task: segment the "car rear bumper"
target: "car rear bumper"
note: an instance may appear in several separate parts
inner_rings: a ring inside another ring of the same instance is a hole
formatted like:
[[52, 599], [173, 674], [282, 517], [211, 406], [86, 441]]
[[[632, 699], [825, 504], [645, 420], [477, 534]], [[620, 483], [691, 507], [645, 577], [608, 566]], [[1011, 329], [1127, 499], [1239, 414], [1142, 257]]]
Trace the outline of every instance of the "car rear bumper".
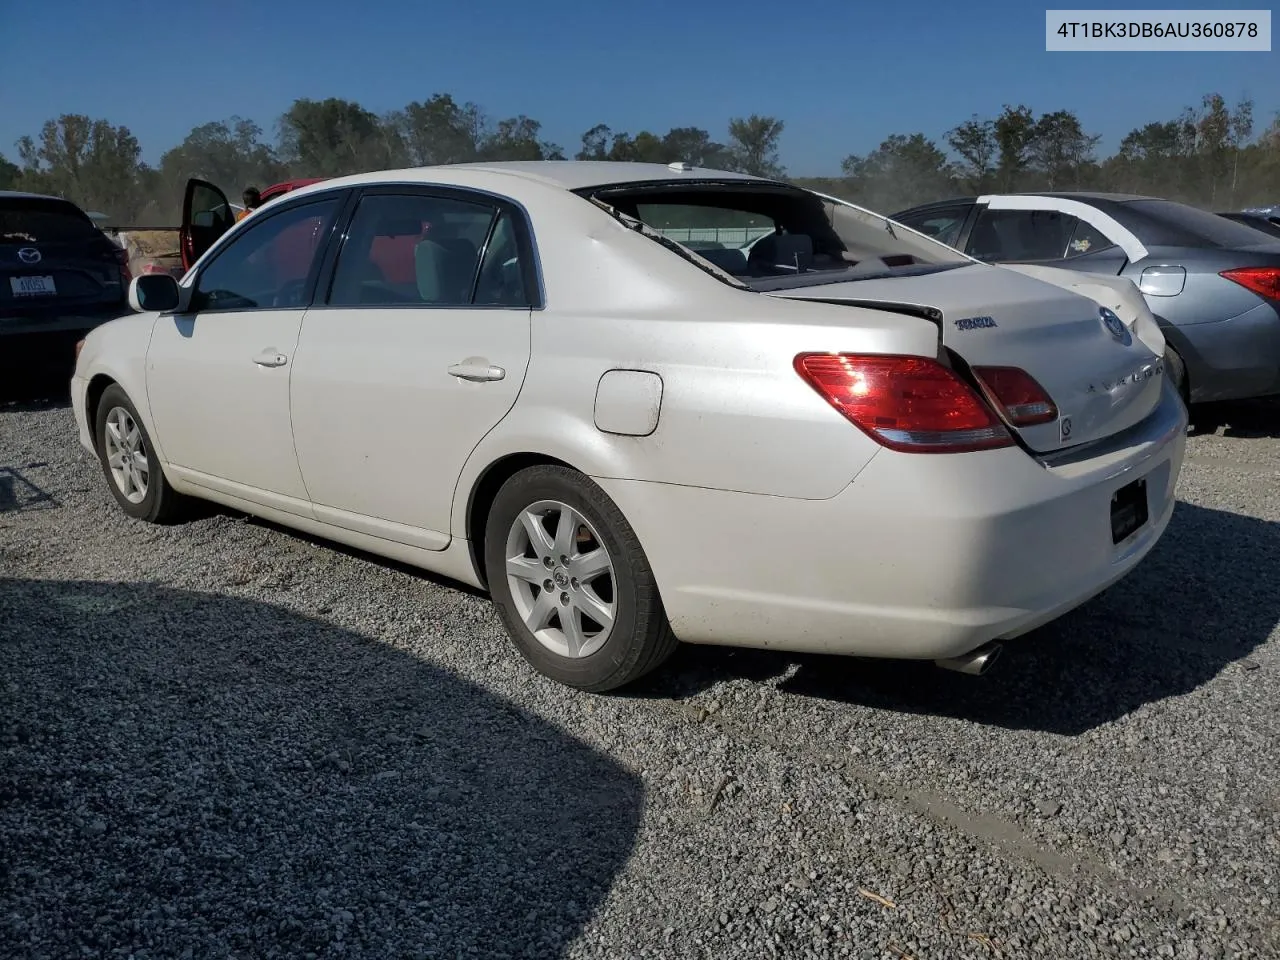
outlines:
[[1280, 305], [1260, 303], [1256, 307], [1239, 316], [1227, 320], [1186, 325], [1178, 328], [1196, 354], [1190, 363], [1191, 399], [1194, 403], [1256, 398], [1280, 393]]
[[[686, 642], [895, 658], [928, 659], [959, 656], [991, 640], [1016, 636], [1063, 615], [1123, 577], [1151, 550], [1169, 522], [1185, 447], [1186, 410], [1171, 388], [1166, 387], [1158, 411], [1089, 459], [1043, 464], [1018, 448], [959, 455], [904, 454], [881, 450], [846, 489], [829, 500], [797, 500], [634, 481], [598, 480], [631, 521], [652, 564], [673, 629]], [[1112, 542], [1109, 505], [1116, 491], [1139, 478], [1146, 478], [1149, 519], [1141, 529], [1117, 545]]]

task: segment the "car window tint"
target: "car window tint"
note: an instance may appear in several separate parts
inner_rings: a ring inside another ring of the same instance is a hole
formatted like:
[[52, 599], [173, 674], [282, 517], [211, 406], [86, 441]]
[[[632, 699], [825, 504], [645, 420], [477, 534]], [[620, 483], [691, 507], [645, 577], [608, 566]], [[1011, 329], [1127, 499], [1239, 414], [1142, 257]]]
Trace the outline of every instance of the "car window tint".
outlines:
[[966, 207], [954, 207], [941, 210], [935, 210], [901, 218], [900, 222], [949, 246], [955, 246], [968, 212]]
[[232, 240], [201, 273], [196, 283], [196, 309], [203, 311], [223, 310], [284, 309], [302, 305], [307, 283], [322, 244], [339, 206], [339, 199], [334, 197], [290, 209], [255, 222], [256, 217], [246, 222], [248, 226]]
[[1094, 253], [1116, 246], [1114, 242], [1094, 226], [1080, 219], [1067, 247], [1066, 255], [1067, 259]]
[[44, 243], [75, 242], [95, 239], [100, 232], [89, 218], [73, 205], [64, 201], [35, 198], [7, 198], [0, 201], [0, 243]]
[[976, 258], [991, 261], [1033, 261], [1063, 259], [1066, 255], [1068, 245], [1077, 225], [1076, 217], [1049, 210], [992, 210], [988, 208], [981, 212], [970, 235], [968, 252]]
[[1259, 238], [1252, 228], [1212, 213], [1172, 201], [1162, 200], [1137, 200], [1116, 204], [1116, 217], [1133, 231], [1143, 243], [1154, 245], [1231, 248], [1251, 246], [1266, 242], [1266, 238]]
[[663, 235], [698, 251], [727, 249], [734, 250], [744, 249], [756, 239], [776, 231], [777, 221], [762, 213], [735, 209], [728, 205], [681, 204], [664, 202], [652, 203], [636, 203], [637, 215], [644, 223]]
[[524, 272], [519, 249], [517, 229], [512, 215], [507, 211], [503, 211], [494, 227], [484, 258], [476, 288], [475, 304], [480, 305], [517, 306], [531, 306], [531, 301], [524, 282]]
[[470, 305], [482, 248], [498, 209], [490, 204], [434, 196], [376, 194], [364, 197], [356, 209], [337, 263], [328, 303], [333, 306], [379, 305], [390, 306], [457, 306]]

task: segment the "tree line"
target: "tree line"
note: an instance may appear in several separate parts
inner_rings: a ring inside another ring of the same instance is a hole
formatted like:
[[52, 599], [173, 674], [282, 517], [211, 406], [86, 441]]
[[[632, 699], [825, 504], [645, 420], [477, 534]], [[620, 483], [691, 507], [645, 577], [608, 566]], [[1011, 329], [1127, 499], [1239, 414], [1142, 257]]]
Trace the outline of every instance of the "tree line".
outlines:
[[[677, 161], [786, 179], [889, 213], [914, 204], [967, 193], [1091, 189], [1162, 196], [1217, 210], [1280, 202], [1280, 115], [1259, 130], [1249, 98], [1232, 105], [1213, 92], [1177, 116], [1134, 127], [1111, 156], [1098, 156], [1100, 137], [1087, 131], [1076, 114], [1063, 110], [1037, 114], [1026, 105], [1005, 105], [996, 116], [971, 116], [935, 140], [921, 132], [891, 134], [871, 153], [845, 157], [838, 178], [791, 177], [778, 159], [784, 120], [755, 114], [730, 120], [721, 140], [697, 126], [629, 133], [598, 124], [583, 132], [575, 159]], [[544, 138], [541, 122], [524, 115], [494, 120], [477, 105], [442, 92], [381, 116], [346, 99], [298, 100], [278, 119], [273, 137], [254, 121], [237, 117], [198, 125], [153, 166], [143, 162], [141, 145], [129, 129], [104, 119], [68, 113], [45, 123], [39, 132], [16, 141], [16, 163], [0, 154], [0, 189], [23, 189], [63, 196], [119, 225], [160, 225], [177, 223], [185, 180], [200, 176], [236, 193], [248, 184], [261, 187], [293, 177], [326, 177], [377, 169], [483, 160], [567, 159], [566, 149]]]

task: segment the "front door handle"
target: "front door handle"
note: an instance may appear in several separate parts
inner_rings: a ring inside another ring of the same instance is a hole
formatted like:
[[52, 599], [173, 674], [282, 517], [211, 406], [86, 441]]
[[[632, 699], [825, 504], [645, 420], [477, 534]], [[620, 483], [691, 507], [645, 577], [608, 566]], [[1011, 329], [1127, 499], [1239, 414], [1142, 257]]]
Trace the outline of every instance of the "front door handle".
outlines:
[[448, 369], [449, 374], [460, 379], [476, 382], [496, 381], [501, 380], [505, 377], [505, 371], [502, 367], [492, 364], [484, 357], [470, 357], [463, 361], [452, 365]]
[[259, 353], [254, 359], [254, 363], [263, 367], [280, 367], [287, 363], [287, 356], [274, 349], [269, 348]]

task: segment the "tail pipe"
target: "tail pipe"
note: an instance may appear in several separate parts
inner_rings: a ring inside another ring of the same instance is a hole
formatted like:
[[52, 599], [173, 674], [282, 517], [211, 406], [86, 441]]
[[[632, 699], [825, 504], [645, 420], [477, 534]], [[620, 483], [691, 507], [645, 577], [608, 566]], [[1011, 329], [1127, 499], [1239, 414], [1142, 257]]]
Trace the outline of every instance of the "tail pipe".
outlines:
[[975, 676], [980, 676], [986, 673], [997, 659], [1002, 649], [1002, 643], [993, 641], [958, 657], [935, 660], [935, 664], [939, 667], [948, 670]]

